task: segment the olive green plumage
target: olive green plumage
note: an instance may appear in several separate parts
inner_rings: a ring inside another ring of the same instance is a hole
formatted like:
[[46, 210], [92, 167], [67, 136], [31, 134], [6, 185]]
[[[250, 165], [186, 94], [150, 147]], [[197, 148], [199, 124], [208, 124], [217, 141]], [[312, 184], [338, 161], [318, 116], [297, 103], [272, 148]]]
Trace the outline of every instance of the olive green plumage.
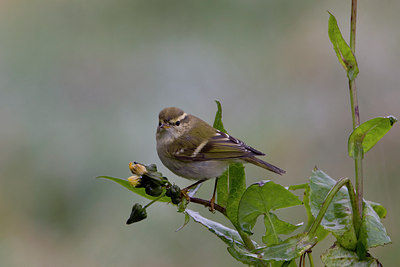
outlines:
[[202, 120], [175, 107], [170, 107], [162, 110], [159, 114], [159, 123], [156, 136], [157, 144], [157, 152], [161, 160], [166, 167], [176, 174], [185, 178], [199, 180], [219, 177], [231, 162], [248, 162], [281, 175], [286, 171], [255, 157], [265, 155], [265, 154], [247, 145], [243, 142], [229, 135], [219, 131]]

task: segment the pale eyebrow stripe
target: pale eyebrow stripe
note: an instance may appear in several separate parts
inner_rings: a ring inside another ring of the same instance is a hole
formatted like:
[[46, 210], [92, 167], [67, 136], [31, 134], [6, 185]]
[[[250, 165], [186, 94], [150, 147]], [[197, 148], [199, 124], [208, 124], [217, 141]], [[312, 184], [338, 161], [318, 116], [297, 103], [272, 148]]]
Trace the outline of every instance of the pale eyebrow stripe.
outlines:
[[183, 113], [183, 114], [174, 120], [172, 121], [174, 122], [182, 120], [186, 118], [187, 117], [187, 113]]

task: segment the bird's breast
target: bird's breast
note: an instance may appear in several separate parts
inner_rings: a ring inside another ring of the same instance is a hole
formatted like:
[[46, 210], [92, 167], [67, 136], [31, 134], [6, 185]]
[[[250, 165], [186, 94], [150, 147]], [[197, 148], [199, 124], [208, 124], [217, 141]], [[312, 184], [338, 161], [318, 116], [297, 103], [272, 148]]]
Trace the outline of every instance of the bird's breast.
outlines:
[[160, 155], [160, 159], [167, 168], [177, 175], [185, 178], [195, 180], [208, 179], [215, 178], [219, 176], [225, 171], [229, 164], [228, 162], [224, 161], [182, 161], [163, 156]]

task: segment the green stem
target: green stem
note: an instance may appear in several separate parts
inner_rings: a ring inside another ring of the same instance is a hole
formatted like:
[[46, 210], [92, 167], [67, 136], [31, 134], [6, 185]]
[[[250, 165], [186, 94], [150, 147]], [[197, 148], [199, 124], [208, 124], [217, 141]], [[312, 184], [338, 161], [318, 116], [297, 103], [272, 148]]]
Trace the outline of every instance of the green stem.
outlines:
[[[355, 80], [349, 80], [350, 99], [351, 105], [352, 114], [353, 130], [360, 125], [359, 107], [358, 102], [357, 92]], [[356, 28], [357, 6], [357, 0], [352, 0], [350, 28], [350, 48], [355, 57]]]
[[350, 47], [354, 55], [355, 51], [355, 46], [356, 28], [357, 8], [357, 0], [352, 0], [351, 17], [351, 23], [350, 40]]
[[159, 197], [158, 197], [153, 200], [143, 207], [143, 209], [145, 209], [149, 207], [151, 205], [156, 202], [160, 199], [165, 196], [166, 192], [165, 188], [164, 191]]
[[350, 180], [351, 179], [345, 178], [342, 179], [347, 179], [346, 187], [347, 187], [349, 195], [352, 208], [353, 222], [353, 223], [357, 237], [358, 237], [360, 226], [361, 228], [361, 220], [358, 203], [357, 198], [355, 193], [354, 188]]
[[310, 228], [309, 233], [309, 237], [314, 237], [316, 233], [317, 229], [321, 222], [329, 206], [337, 192], [341, 189], [342, 186], [346, 185], [348, 189], [350, 200], [352, 206], [353, 222], [355, 230], [357, 234], [361, 223], [361, 217], [359, 216], [359, 212], [355, 194], [354, 189], [349, 178], [345, 177], [340, 179], [331, 189], [327, 195], [316, 218]]
[[355, 80], [349, 80], [349, 86], [350, 100], [352, 115], [352, 122], [353, 130], [359, 126], [360, 124], [359, 108], [358, 101], [356, 85]]
[[[255, 250], [256, 248], [253, 243], [253, 242], [249, 236], [249, 235], [244, 232], [238, 227], [235, 226], [235, 227], [242, 239], [243, 243], [248, 250], [251, 251]], [[190, 202], [191, 202], [204, 205], [210, 207], [210, 201], [205, 200], [197, 198], [190, 197]], [[216, 204], [214, 204], [215, 209], [220, 212], [224, 215], [227, 216], [226, 213], [226, 209]], [[154, 201], [150, 203], [146, 206], [146, 207], [154, 202]]]
[[305, 184], [291, 185], [288, 187], [288, 190], [293, 190], [293, 191], [301, 189], [305, 189], [310, 185], [307, 183], [303, 183]]
[[[363, 153], [359, 153], [359, 154], [355, 160], [355, 180], [357, 196], [357, 200], [358, 210], [361, 218], [362, 214], [363, 208], [362, 210], [363, 196], [363, 179], [362, 156]], [[359, 106], [358, 103], [357, 90], [355, 80], [349, 80], [350, 101], [352, 114], [353, 130], [359, 126], [360, 124]], [[356, 31], [357, 6], [357, 0], [352, 0], [351, 12], [350, 31], [350, 48], [355, 56]]]
[[311, 252], [306, 254], [308, 254], [309, 264], [310, 262], [310, 267], [314, 267], [313, 256], [312, 258], [312, 253]]
[[357, 198], [356, 200], [359, 213], [359, 215], [362, 219], [363, 213], [363, 207], [362, 209], [363, 201], [363, 158], [362, 147], [360, 144], [361, 152], [362, 153], [358, 153], [356, 158], [355, 159], [355, 170], [356, 186], [356, 190]]
[[[254, 245], [253, 241], [251, 239], [248, 234], [247, 234], [237, 227], [235, 226], [236, 229], [241, 237], [246, 248], [250, 251], [253, 251], [257, 248]], [[261, 259], [260, 258], [259, 262], [261, 266], [267, 266], [265, 262]], [[254, 252], [257, 253], [259, 252]]]
[[[237, 227], [235, 226], [236, 229], [241, 237], [244, 244], [246, 248], [250, 251], [254, 250], [256, 249], [251, 239], [248, 234], [247, 234]], [[197, 198], [191, 197], [190, 198], [190, 202], [191, 202], [204, 205], [210, 207], [210, 201], [205, 200]], [[226, 213], [226, 209], [216, 204], [214, 204], [215, 209], [220, 212], [224, 215], [227, 216]]]
[[253, 243], [248, 234], [247, 234], [241, 230], [236, 227], [237, 230], [242, 239], [244, 244], [249, 251], [255, 250], [256, 249]]

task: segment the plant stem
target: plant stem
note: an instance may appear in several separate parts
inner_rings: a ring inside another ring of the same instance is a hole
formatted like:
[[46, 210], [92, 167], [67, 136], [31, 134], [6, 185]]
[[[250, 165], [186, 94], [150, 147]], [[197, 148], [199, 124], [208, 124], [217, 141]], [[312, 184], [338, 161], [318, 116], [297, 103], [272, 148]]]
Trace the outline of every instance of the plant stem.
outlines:
[[361, 217], [362, 219], [363, 215], [363, 207], [362, 209], [363, 201], [363, 163], [362, 159], [363, 155], [362, 153], [358, 153], [357, 157], [355, 159], [355, 170], [356, 184], [357, 204], [360, 218]]
[[309, 264], [310, 262], [310, 267], [314, 267], [313, 256], [312, 258], [312, 253], [311, 252], [306, 254], [308, 254]]
[[320, 224], [329, 206], [337, 192], [341, 189], [341, 187], [345, 185], [347, 186], [350, 199], [352, 207], [353, 220], [356, 233], [358, 234], [359, 227], [361, 223], [361, 218], [359, 214], [358, 206], [356, 201], [356, 197], [354, 191], [354, 189], [349, 178], [345, 177], [339, 180], [331, 189], [327, 195], [316, 218], [310, 228], [309, 233], [309, 237], [314, 237], [318, 227]]
[[[198, 198], [190, 197], [189, 200], [190, 202], [200, 204], [209, 207], [211, 207], [211, 202], [208, 200], [206, 200]], [[220, 212], [224, 215], [226, 216], [226, 209], [223, 207], [215, 203], [214, 204], [214, 209]]]
[[[363, 179], [362, 156], [362, 152], [355, 160], [355, 173], [357, 200], [358, 209], [361, 219], [363, 210], [362, 208], [363, 198]], [[349, 80], [350, 101], [351, 105], [352, 116], [353, 130], [360, 125], [360, 119], [357, 92], [355, 80]], [[355, 56], [356, 31], [357, 6], [357, 0], [352, 0], [351, 12], [350, 31], [350, 48]]]
[[356, 85], [355, 80], [349, 80], [349, 84], [350, 100], [352, 115], [352, 122], [353, 130], [359, 126], [360, 124], [359, 107], [358, 102]]
[[349, 195], [352, 208], [353, 219], [353, 223], [355, 230], [357, 236], [358, 236], [360, 225], [361, 227], [361, 219], [360, 215], [359, 208], [356, 195], [354, 189], [353, 185], [351, 183], [350, 179], [346, 178], [341, 178], [343, 179], [347, 179], [346, 187], [347, 187]]
[[307, 183], [303, 183], [305, 184], [291, 185], [288, 187], [288, 190], [294, 190], [292, 191], [300, 189], [305, 189], [307, 188], [309, 184]]
[[[257, 248], [254, 245], [253, 241], [251, 239], [248, 234], [247, 234], [237, 227], [235, 225], [235, 227], [242, 239], [244, 244], [248, 251], [253, 251]], [[260, 258], [259, 260], [259, 264], [262, 266], [267, 266], [265, 262]], [[258, 254], [260, 252], [254, 252]], [[261, 254], [260, 257], [262, 257]]]
[[165, 196], [166, 192], [165, 188], [163, 192], [159, 197], [158, 197], [153, 200], [143, 207], [145, 209], [149, 207], [151, 205], [156, 202], [160, 199]]
[[354, 55], [355, 51], [355, 46], [356, 28], [357, 8], [357, 0], [352, 0], [351, 18], [351, 23], [350, 40], [350, 47]]
[[[247, 249], [247, 250], [252, 251], [256, 249], [253, 242], [249, 236], [249, 235], [242, 231], [242, 230], [235, 226], [235, 227], [239, 234], [243, 242], [243, 243]], [[189, 200], [190, 202], [200, 204], [206, 206], [211, 207], [211, 202], [208, 200], [206, 200], [198, 198], [190, 197]], [[215, 203], [214, 204], [214, 208], [221, 213], [226, 216], [227, 216], [225, 208]], [[264, 266], [265, 264], [260, 259], [260, 264]]]
[[242, 239], [244, 244], [249, 251], [255, 250], [256, 249], [253, 243], [248, 234], [245, 233], [237, 227], [235, 227]]

